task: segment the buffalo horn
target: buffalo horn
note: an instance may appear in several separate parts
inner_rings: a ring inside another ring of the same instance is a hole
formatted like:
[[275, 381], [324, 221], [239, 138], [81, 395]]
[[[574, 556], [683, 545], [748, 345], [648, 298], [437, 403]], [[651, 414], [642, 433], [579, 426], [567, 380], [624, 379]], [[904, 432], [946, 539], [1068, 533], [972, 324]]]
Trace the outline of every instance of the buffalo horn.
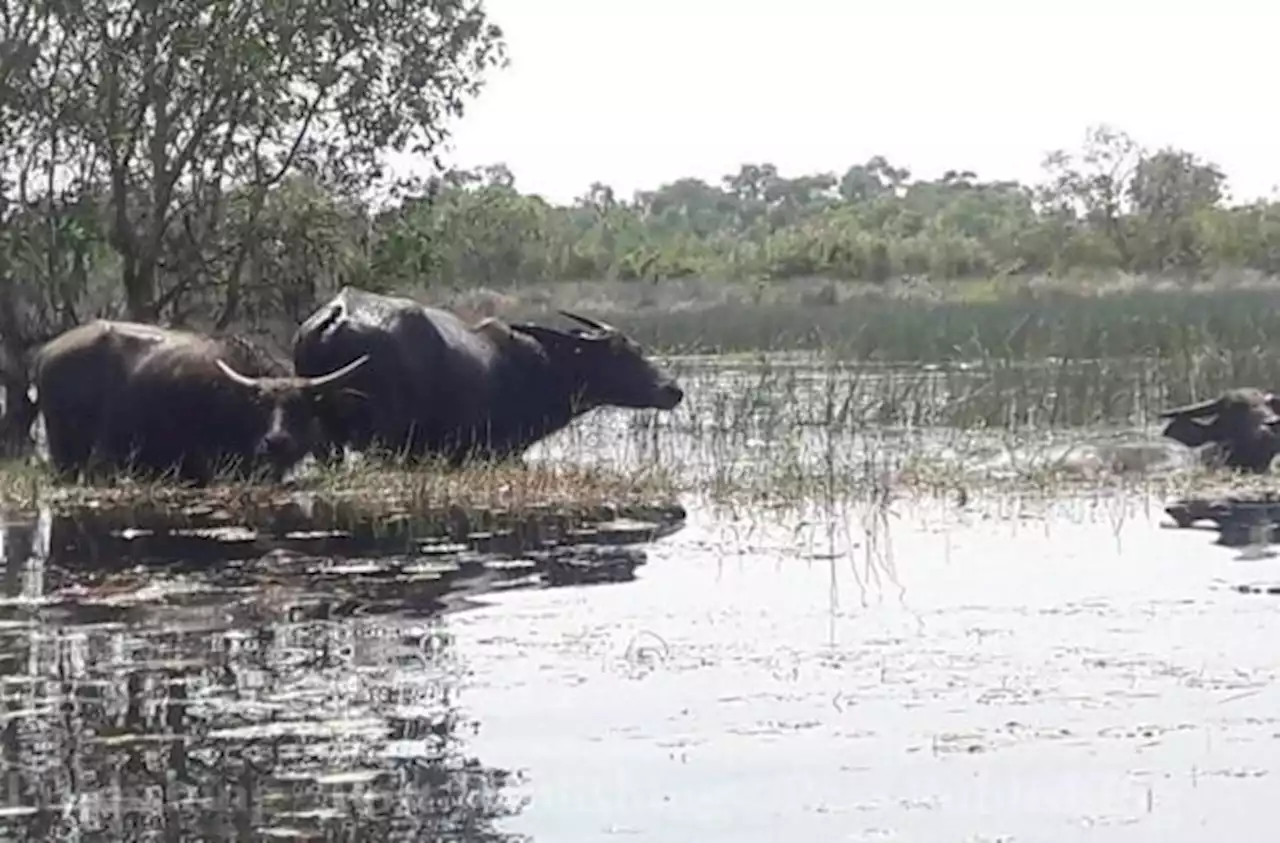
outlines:
[[1273, 426], [1280, 423], [1280, 413], [1277, 412], [1280, 407], [1280, 402], [1275, 395], [1268, 393], [1261, 404], [1258, 413], [1261, 423], [1266, 425]]
[[1172, 418], [1176, 417], [1199, 418], [1210, 416], [1220, 411], [1221, 403], [1221, 398], [1215, 398], [1192, 404], [1167, 410], [1160, 413], [1159, 418]]
[[305, 379], [305, 388], [318, 389], [343, 378], [367, 362], [370, 357], [365, 354], [338, 369], [326, 374]]
[[557, 311], [568, 318], [600, 332], [606, 334], [618, 333], [617, 329], [609, 324], [597, 321], [574, 313], [566, 310]]
[[239, 372], [233, 368], [222, 359], [217, 359], [215, 364], [233, 381], [247, 387], [253, 388], [257, 387], [258, 380], [245, 375]]

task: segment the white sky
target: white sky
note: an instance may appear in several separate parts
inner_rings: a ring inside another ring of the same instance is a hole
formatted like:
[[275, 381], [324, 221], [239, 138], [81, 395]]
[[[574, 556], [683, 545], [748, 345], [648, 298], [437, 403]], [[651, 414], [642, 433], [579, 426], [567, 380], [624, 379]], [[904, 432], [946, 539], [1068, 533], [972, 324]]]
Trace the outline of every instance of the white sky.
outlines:
[[879, 153], [918, 176], [933, 177], [950, 168], [975, 170], [981, 178], [1037, 179], [1044, 152], [1057, 147], [1078, 148], [1088, 125], [1108, 121], [1150, 148], [1171, 144], [1200, 154], [1224, 167], [1236, 199], [1267, 195], [1280, 180], [1280, 115], [1275, 106], [1275, 41], [1280, 12], [1254, 0], [1158, 3], [1153, 0], [968, 0], [897, 0], [893, 3], [851, 0], [486, 0], [490, 17], [505, 30], [511, 59], [457, 123], [447, 160], [461, 166], [506, 162], [522, 189], [567, 202], [598, 179], [627, 195], [687, 175], [715, 181], [745, 162], [773, 162], [786, 175], [844, 169]]

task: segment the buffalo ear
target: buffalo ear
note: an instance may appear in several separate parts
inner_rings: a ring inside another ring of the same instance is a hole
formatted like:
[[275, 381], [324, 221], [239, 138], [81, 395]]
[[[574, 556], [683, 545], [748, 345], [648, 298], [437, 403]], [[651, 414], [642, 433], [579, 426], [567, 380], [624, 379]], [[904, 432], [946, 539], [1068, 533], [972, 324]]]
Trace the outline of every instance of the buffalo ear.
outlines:
[[344, 404], [351, 403], [363, 404], [369, 402], [371, 398], [369, 394], [361, 390], [350, 387], [342, 387], [330, 396], [330, 400], [336, 403], [340, 402]]
[[370, 400], [370, 396], [364, 391], [351, 387], [341, 387], [334, 390], [327, 390], [313, 391], [309, 394], [313, 405], [318, 406], [331, 405], [346, 400], [352, 400], [360, 402], [366, 402]]
[[1158, 418], [1169, 419], [1180, 417], [1191, 418], [1203, 418], [1218, 414], [1222, 408], [1222, 397], [1200, 401], [1196, 403], [1168, 409], [1161, 412]]

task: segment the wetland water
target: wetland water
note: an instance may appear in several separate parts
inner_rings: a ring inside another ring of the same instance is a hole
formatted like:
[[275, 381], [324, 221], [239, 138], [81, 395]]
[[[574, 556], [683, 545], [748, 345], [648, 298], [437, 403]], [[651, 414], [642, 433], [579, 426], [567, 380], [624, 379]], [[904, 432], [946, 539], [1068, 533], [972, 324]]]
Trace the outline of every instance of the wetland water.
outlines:
[[[1280, 562], [1217, 545], [1211, 531], [1163, 529], [1163, 497], [1144, 488], [1141, 477], [1184, 470], [1186, 455], [1157, 441], [1155, 428], [1062, 429], [1031, 436], [1021, 449], [1000, 431], [977, 435], [906, 426], [870, 432], [861, 419], [890, 403], [921, 419], [957, 394], [975, 406], [1002, 386], [989, 375], [883, 388], [868, 374], [853, 391], [802, 369], [767, 383], [746, 363], [691, 370], [688, 406], [652, 428], [628, 413], [600, 413], [531, 452], [531, 459], [661, 463], [698, 481], [683, 530], [640, 545], [648, 560], [588, 586], [552, 575], [556, 561], [522, 546], [504, 548], [525, 563], [485, 561], [493, 531], [423, 544], [382, 528], [343, 542], [300, 534], [284, 549], [228, 534], [163, 539], [50, 516], [12, 520], [4, 532], [4, 601], [0, 608], [0, 838], [84, 840], [191, 839], [586, 840], [1270, 840], [1264, 811], [1280, 729], [1275, 597], [1235, 592], [1233, 584], [1280, 578]], [[980, 490], [973, 476], [1014, 476], [1048, 460], [1096, 478], [1068, 493]], [[892, 489], [892, 475], [922, 462], [963, 462], [933, 496]], [[582, 541], [623, 543], [628, 529], [615, 523]]]

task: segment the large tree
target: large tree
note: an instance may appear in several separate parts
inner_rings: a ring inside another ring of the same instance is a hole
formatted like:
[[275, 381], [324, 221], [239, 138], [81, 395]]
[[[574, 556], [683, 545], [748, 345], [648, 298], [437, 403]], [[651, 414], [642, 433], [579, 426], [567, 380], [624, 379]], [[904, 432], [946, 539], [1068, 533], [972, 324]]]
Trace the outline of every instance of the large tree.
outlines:
[[[505, 61], [501, 31], [488, 21], [480, 0], [74, 0], [36, 7], [46, 34], [43, 48], [66, 56], [64, 72], [52, 94], [75, 101], [50, 128], [69, 143], [87, 143], [101, 166], [107, 189], [111, 244], [120, 255], [123, 289], [130, 316], [152, 320], [195, 282], [216, 280], [225, 290], [224, 324], [235, 316], [244, 249], [268, 190], [292, 172], [303, 170], [330, 186], [354, 193], [383, 177], [387, 153], [408, 150], [430, 155], [446, 136], [450, 119], [461, 114], [467, 98], [477, 93], [486, 70]], [[176, 227], [217, 272], [203, 272], [199, 262], [162, 279], [171, 230]], [[209, 252], [228, 240], [222, 229], [230, 189], [253, 196], [228, 256]], [[12, 13], [32, 0], [5, 0]], [[26, 98], [40, 100], [34, 92], [18, 90]]]

